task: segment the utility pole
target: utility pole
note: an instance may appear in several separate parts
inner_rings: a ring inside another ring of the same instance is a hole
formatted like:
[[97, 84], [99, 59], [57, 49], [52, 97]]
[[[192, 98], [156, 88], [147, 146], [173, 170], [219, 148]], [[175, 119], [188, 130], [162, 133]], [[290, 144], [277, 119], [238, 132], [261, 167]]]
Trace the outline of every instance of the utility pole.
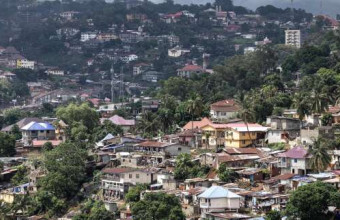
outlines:
[[119, 98], [120, 100], [124, 99], [124, 90], [123, 92], [124, 88], [124, 79], [123, 70], [123, 66], [121, 67], [120, 80]]
[[112, 63], [110, 71], [111, 73], [111, 102], [113, 103], [114, 102], [113, 97], [114, 99], [114, 70], [113, 65]]

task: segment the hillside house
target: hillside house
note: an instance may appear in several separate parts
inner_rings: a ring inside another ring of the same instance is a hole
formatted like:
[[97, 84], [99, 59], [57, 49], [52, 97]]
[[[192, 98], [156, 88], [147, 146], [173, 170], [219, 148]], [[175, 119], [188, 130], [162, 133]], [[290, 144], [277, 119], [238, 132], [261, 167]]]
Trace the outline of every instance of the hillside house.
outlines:
[[301, 175], [305, 175], [309, 173], [311, 171], [310, 169], [309, 160], [311, 156], [305, 148], [301, 146], [297, 146], [283, 153], [278, 154], [278, 156], [280, 160], [278, 165], [281, 169], [281, 174], [289, 173]]
[[270, 127], [266, 135], [266, 140], [268, 144], [275, 143], [288, 143], [290, 139], [291, 140], [294, 139], [300, 135], [300, 131], [301, 123], [299, 119], [285, 117], [277, 116], [272, 116], [267, 118], [267, 122], [266, 124]]
[[204, 71], [203, 67], [196, 65], [187, 65], [182, 68], [177, 70], [177, 75], [184, 78], [189, 78], [193, 76], [195, 74], [199, 75], [203, 73]]
[[239, 107], [235, 101], [236, 100], [229, 99], [228, 100], [224, 100], [216, 102], [210, 105], [210, 114], [212, 119], [215, 120], [219, 121], [234, 118], [237, 116], [237, 112], [238, 112], [240, 108]]
[[201, 212], [201, 216], [202, 218], [206, 218], [206, 214], [211, 212], [218, 213], [222, 213], [226, 212], [235, 211], [237, 212], [240, 207], [240, 204], [241, 196], [238, 195], [220, 186], [212, 186], [204, 192], [198, 196]]

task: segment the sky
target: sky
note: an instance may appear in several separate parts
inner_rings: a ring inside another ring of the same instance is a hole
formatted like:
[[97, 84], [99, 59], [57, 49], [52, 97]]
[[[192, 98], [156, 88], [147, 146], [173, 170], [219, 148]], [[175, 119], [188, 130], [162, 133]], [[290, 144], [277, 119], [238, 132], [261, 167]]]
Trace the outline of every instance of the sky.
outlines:
[[[335, 17], [338, 12], [340, 15], [340, 0], [294, 0], [293, 6], [296, 8], [300, 8], [304, 9], [309, 12], [316, 14], [326, 14]], [[234, 5], [241, 5], [253, 10], [260, 6], [269, 4], [273, 5], [277, 7], [281, 7], [285, 8], [287, 7], [291, 7], [291, 0], [234, 0]], [[187, 4], [192, 4], [190, 3], [199, 4], [204, 4], [208, 2], [214, 2], [214, 0], [175, 0], [176, 3]], [[162, 2], [165, 0], [150, 0], [156, 2]]]

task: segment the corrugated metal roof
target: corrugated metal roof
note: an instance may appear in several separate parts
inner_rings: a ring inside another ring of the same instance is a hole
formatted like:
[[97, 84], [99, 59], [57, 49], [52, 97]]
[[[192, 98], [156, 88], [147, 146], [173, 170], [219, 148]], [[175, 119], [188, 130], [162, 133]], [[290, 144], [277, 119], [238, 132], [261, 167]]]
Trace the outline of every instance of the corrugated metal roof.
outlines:
[[242, 197], [220, 186], [212, 186], [203, 193], [198, 196], [200, 198], [235, 198], [240, 198]]
[[45, 122], [31, 122], [20, 129], [30, 131], [45, 130], [55, 130], [54, 126], [52, 124]]

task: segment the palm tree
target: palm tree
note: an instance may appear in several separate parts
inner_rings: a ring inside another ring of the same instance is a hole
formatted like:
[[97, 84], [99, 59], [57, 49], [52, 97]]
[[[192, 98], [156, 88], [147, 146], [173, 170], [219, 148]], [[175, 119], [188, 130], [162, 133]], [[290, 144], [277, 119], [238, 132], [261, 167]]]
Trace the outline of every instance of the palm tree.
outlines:
[[313, 113], [320, 114], [324, 112], [328, 109], [329, 100], [326, 93], [324, 93], [321, 89], [317, 88], [313, 90], [311, 98], [312, 109]]
[[153, 113], [148, 111], [143, 114], [142, 118], [139, 122], [136, 129], [143, 132], [143, 136], [152, 136], [156, 135], [159, 129], [159, 117], [157, 116]]
[[[194, 129], [193, 125], [194, 121], [194, 117], [196, 116], [200, 116], [203, 110], [203, 106], [201, 97], [197, 96], [193, 98], [188, 100], [187, 103], [187, 112], [191, 115], [192, 127], [192, 133]], [[194, 136], [194, 145], [196, 149], [196, 139]]]
[[293, 102], [293, 107], [297, 109], [297, 114], [299, 115], [299, 119], [302, 120], [305, 116], [310, 114], [311, 110], [310, 110], [311, 108], [309, 102], [308, 103], [309, 98], [308, 94], [297, 93], [294, 97]]
[[238, 114], [245, 124], [247, 128], [247, 132], [250, 140], [251, 140], [252, 144], [252, 146], [254, 145], [253, 140], [251, 136], [248, 124], [249, 121], [253, 121], [255, 117], [254, 115], [255, 113], [251, 107], [251, 105], [249, 101], [245, 95], [244, 94], [240, 94], [236, 99], [237, 105], [238, 103], [239, 109]]
[[323, 140], [319, 138], [319, 139], [313, 141], [313, 144], [308, 153], [312, 156], [309, 163], [310, 163], [310, 167], [314, 170], [320, 172], [326, 170], [328, 166], [331, 161], [331, 158], [327, 151], [329, 149]]

